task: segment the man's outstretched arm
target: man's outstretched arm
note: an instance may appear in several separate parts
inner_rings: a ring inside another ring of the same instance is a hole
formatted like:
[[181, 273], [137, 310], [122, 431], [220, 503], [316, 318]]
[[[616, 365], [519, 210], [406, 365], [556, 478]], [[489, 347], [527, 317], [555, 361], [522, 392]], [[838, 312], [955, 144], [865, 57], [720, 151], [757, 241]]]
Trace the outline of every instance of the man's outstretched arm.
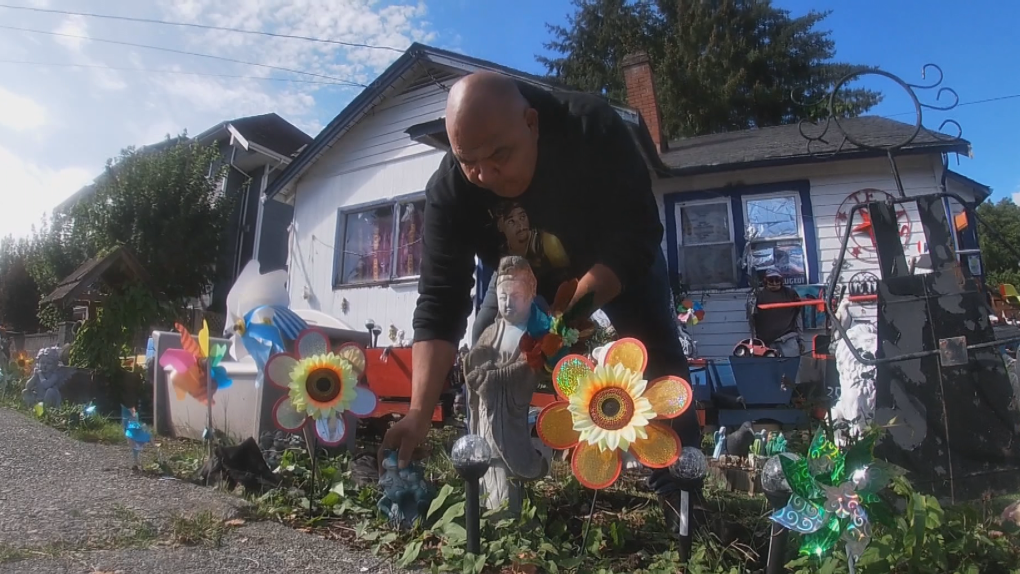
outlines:
[[447, 376], [454, 362], [457, 344], [464, 335], [472, 305], [471, 292], [474, 275], [474, 252], [467, 223], [461, 213], [462, 207], [455, 203], [453, 190], [449, 189], [449, 172], [443, 175], [448, 162], [444, 161], [436, 175], [428, 185], [424, 218], [423, 249], [419, 283], [419, 295], [413, 319], [414, 337], [412, 368], [412, 388], [411, 409], [430, 414], [437, 403]]

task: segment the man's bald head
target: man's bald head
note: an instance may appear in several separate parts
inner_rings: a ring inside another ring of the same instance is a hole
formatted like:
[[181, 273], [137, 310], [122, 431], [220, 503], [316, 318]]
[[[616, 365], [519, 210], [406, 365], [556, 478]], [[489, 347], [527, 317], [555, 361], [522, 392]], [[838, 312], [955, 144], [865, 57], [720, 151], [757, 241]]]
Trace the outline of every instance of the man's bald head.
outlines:
[[453, 151], [466, 175], [470, 181], [501, 196], [514, 197], [524, 192], [531, 181], [537, 160], [538, 114], [521, 92], [516, 82], [507, 76], [491, 72], [476, 72], [458, 81], [450, 90], [446, 108], [446, 127]]
[[446, 117], [447, 127], [461, 127], [472, 122], [501, 117], [505, 118], [521, 115], [529, 106], [527, 101], [520, 92], [516, 82], [507, 76], [491, 72], [478, 72], [467, 76], [454, 84], [450, 91], [446, 108]]

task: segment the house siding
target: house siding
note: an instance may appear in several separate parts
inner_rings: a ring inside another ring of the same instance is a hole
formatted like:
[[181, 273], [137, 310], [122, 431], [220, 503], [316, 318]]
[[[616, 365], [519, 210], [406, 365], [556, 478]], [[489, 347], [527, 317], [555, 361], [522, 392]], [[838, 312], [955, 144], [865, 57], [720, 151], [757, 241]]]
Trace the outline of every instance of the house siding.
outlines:
[[294, 226], [290, 265], [290, 286], [292, 307], [315, 309], [336, 317], [358, 329], [370, 319], [383, 328], [379, 344], [386, 344], [388, 330], [391, 325], [404, 332], [407, 339], [412, 336], [411, 321], [418, 294], [416, 280], [370, 286], [334, 286], [339, 210], [424, 192], [425, 186], [442, 159], [443, 153], [431, 147], [412, 141], [404, 132], [409, 126], [442, 117], [446, 94], [437, 87], [429, 86], [387, 100], [373, 110], [320, 158], [304, 177], [297, 182], [294, 197]]
[[305, 182], [331, 178], [417, 155], [437, 153], [434, 148], [412, 141], [405, 132], [410, 126], [441, 118], [445, 112], [446, 93], [437, 86], [429, 86], [409, 93], [395, 96], [384, 101], [353, 127], [328, 151], [324, 154], [298, 183], [297, 191], [302, 194]]
[[[258, 257], [262, 272], [265, 273], [284, 268], [286, 264], [288, 255], [288, 228], [292, 223], [294, 215], [294, 206], [279, 201], [271, 200], [266, 200], [263, 207], [263, 217]], [[283, 167], [271, 170], [267, 183], [267, 188], [281, 174]], [[256, 211], [253, 217], [257, 219], [257, 202], [255, 206]], [[258, 177], [259, 185], [262, 177]], [[258, 220], [252, 219], [253, 223]]]
[[[333, 288], [339, 210], [421, 192], [442, 158], [442, 152], [413, 141], [404, 133], [410, 126], [441, 118], [447, 95], [439, 86], [428, 85], [403, 93], [397, 85], [392, 96], [372, 110], [325, 153], [294, 186], [294, 227], [290, 257], [290, 286], [293, 307], [321, 310], [357, 328], [370, 319], [383, 328], [382, 344], [391, 325], [411, 337], [411, 322], [418, 291], [415, 281], [369, 286]], [[887, 161], [879, 159], [837, 161], [780, 168], [764, 168], [698, 176], [655, 180], [655, 190], [664, 224], [669, 226], [673, 214], [664, 212], [666, 194], [795, 181], [808, 181], [816, 250], [804, 253], [819, 282], [825, 282], [840, 246], [835, 217], [846, 196], [868, 187], [897, 194]], [[747, 288], [692, 293], [693, 297], [705, 303], [706, 320], [692, 329], [702, 357], [728, 356], [736, 342], [750, 335], [745, 311]], [[937, 192], [942, 167], [938, 156], [902, 158], [900, 168], [907, 194]], [[916, 244], [924, 237], [913, 206], [906, 207], [913, 224], [910, 236], [904, 241], [908, 257], [917, 254]], [[853, 259], [842, 275], [843, 282], [859, 271], [877, 272], [877, 261]], [[874, 305], [857, 305], [854, 316], [873, 317]], [[663, 240], [663, 250], [676, 249]]]
[[[877, 189], [897, 196], [896, 186], [886, 159], [834, 161], [821, 164], [758, 169], [656, 181], [655, 188], [665, 226], [675, 225], [670, 221], [674, 214], [665, 212], [665, 197], [682, 200], [683, 193], [737, 187], [744, 187], [807, 180], [810, 184], [810, 195], [817, 246], [816, 253], [806, 252], [807, 263], [817, 269], [820, 284], [828, 281], [832, 266], [840, 250], [841, 232], [836, 230], [836, 217], [840, 206], [849, 195], [864, 189]], [[705, 320], [690, 329], [697, 342], [701, 357], [727, 357], [738, 340], [751, 336], [746, 313], [747, 289], [693, 291], [690, 298], [702, 301], [706, 312]], [[899, 159], [899, 167], [905, 191], [909, 196], [938, 192], [942, 168], [938, 156], [919, 156]], [[917, 244], [924, 241], [924, 234], [919, 221], [915, 205], [907, 203], [904, 207], [912, 223], [910, 233], [903, 241], [908, 259], [919, 254]], [[846, 283], [853, 274], [863, 271], [879, 274], [878, 264], [873, 255], [867, 258], [854, 258], [849, 255], [839, 282]], [[875, 304], [854, 304], [850, 310], [857, 319], [874, 320]], [[959, 194], [969, 201], [973, 198], [972, 190], [960, 188]], [[673, 249], [664, 236], [663, 247], [667, 254]], [[953, 212], [959, 212], [961, 208], [957, 205]]]

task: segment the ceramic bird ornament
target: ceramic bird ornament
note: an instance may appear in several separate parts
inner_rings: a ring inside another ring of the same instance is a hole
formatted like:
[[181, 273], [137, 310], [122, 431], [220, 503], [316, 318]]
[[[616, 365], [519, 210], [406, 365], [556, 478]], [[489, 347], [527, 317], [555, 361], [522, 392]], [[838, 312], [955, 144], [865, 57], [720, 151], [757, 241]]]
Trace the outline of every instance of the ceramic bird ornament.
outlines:
[[271, 354], [285, 351], [284, 340], [295, 340], [300, 332], [308, 328], [308, 324], [289, 308], [290, 297], [287, 288], [287, 271], [279, 270], [264, 274], [260, 273], [260, 262], [251, 259], [238, 277], [227, 296], [227, 320], [223, 335], [231, 340], [230, 355], [236, 362], [251, 354], [261, 373]]

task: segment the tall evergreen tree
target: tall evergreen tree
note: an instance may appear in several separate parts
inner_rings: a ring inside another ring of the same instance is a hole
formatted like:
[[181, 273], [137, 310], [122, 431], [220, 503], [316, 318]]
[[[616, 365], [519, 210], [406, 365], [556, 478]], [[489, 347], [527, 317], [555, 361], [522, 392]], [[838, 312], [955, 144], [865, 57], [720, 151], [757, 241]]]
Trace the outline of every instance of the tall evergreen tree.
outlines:
[[659, 27], [653, 6], [645, 2], [632, 2], [628, 0], [574, 0], [577, 11], [568, 17], [568, 27], [545, 25], [555, 39], [545, 44], [546, 48], [562, 55], [556, 58], [536, 57], [545, 66], [550, 74], [576, 89], [605, 95], [614, 100], [623, 101], [626, 97], [625, 85], [619, 67], [621, 61], [630, 52], [653, 49], [653, 40]]
[[[815, 118], [826, 113], [820, 106], [805, 106], [798, 102], [813, 103], [821, 99], [852, 66], [834, 61], [835, 45], [830, 32], [816, 29], [828, 13], [813, 12], [797, 17], [772, 5], [771, 0], [659, 0], [655, 2], [616, 0], [574, 0], [575, 12], [568, 20], [568, 27], [549, 26], [553, 39], [545, 46], [560, 56], [539, 59], [553, 76], [579, 89], [601, 92], [614, 99], [625, 99], [620, 63], [626, 54], [641, 48], [652, 57], [665, 133], [672, 138], [791, 123], [807, 118]], [[858, 115], [878, 103], [881, 97], [877, 92], [861, 89], [842, 90], [839, 114]]]

